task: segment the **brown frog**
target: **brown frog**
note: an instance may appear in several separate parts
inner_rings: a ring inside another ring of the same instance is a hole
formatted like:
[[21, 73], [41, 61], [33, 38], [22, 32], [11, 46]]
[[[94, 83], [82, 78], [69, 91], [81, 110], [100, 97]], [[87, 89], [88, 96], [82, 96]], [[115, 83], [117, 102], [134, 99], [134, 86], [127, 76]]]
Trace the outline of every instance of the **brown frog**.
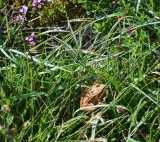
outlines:
[[[94, 106], [98, 104], [101, 104], [101, 99], [102, 101], [103, 94], [106, 89], [106, 85], [97, 83], [94, 83], [92, 87], [88, 90], [83, 93], [80, 101], [80, 108], [81, 108], [89, 106]], [[88, 109], [83, 109], [86, 111], [94, 110], [96, 108], [86, 108]]]

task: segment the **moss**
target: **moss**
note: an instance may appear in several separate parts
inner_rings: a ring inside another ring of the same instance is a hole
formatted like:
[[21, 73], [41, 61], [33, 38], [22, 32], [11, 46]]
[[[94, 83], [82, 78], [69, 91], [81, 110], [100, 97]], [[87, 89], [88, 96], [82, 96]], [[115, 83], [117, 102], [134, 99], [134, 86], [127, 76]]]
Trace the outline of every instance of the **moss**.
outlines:
[[53, 18], [54, 21], [58, 22], [62, 20], [71, 19], [79, 18], [83, 16], [85, 12], [84, 7], [83, 9], [82, 5], [77, 3], [72, 0], [54, 0], [54, 2], [53, 3], [48, 6], [50, 6], [48, 10], [49, 15]]

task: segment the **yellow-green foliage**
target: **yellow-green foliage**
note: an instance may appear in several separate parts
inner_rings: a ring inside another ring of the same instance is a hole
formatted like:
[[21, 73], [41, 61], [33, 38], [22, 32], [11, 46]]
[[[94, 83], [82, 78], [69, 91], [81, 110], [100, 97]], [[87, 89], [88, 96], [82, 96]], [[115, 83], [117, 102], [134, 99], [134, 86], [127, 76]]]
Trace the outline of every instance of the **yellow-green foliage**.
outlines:
[[49, 10], [48, 10], [50, 15], [54, 17], [52, 18], [56, 21], [65, 20], [63, 19], [70, 18], [68, 19], [78, 18], [82, 16], [83, 16], [84, 12], [84, 8], [83, 10], [82, 5], [77, 3], [73, 0], [54, 0], [50, 6]]

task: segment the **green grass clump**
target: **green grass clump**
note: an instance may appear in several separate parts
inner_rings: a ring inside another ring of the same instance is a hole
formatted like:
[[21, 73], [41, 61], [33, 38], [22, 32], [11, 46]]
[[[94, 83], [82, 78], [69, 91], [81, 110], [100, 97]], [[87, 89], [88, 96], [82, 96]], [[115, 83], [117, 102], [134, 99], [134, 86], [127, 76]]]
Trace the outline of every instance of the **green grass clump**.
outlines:
[[[1, 107], [0, 114], [0, 140], [5, 142], [10, 141], [40, 141], [44, 142], [75, 141], [96, 141], [97, 138], [111, 142], [127, 141], [128, 142], [155, 142], [159, 141], [160, 131], [160, 76], [159, 78], [160, 70], [160, 19], [158, 6], [160, 2], [152, 1], [110, 1], [108, 6], [104, 1], [97, 1], [97, 11], [94, 4], [91, 15], [87, 14], [89, 18], [77, 19], [67, 19], [67, 26], [60, 26], [38, 25], [38, 28], [30, 23], [36, 22], [37, 13], [45, 14], [44, 8], [36, 10], [26, 23], [15, 22], [11, 22], [10, 15], [14, 9], [13, 7], [8, 7], [7, 17], [5, 14], [1, 17], [1, 29], [3, 29], [1, 37], [0, 50], [0, 103]], [[94, 111], [85, 112], [80, 109], [80, 99], [83, 92], [92, 86], [95, 81], [106, 85], [107, 89], [103, 98], [103, 104], [98, 106]], [[36, 37], [36, 44], [32, 46], [31, 42], [26, 40], [26, 37], [30, 37], [33, 32]], [[83, 1], [77, 1], [83, 5], [87, 12], [89, 8]], [[33, 7], [29, 7], [26, 16], [28, 16]], [[105, 3], [106, 10], [101, 4]], [[116, 5], [113, 10], [111, 5]], [[50, 20], [49, 16], [44, 18]], [[19, 6], [24, 5], [23, 1]], [[60, 6], [56, 7], [61, 11]], [[67, 15], [66, 10], [62, 11]]]

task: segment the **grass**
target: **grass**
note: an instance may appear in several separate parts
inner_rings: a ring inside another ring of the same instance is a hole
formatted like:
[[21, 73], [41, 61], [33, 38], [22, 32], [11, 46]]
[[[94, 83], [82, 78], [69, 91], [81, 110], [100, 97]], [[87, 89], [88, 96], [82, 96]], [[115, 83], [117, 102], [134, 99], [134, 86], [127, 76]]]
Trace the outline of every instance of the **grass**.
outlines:
[[[75, 30], [73, 24], [68, 20], [68, 26], [65, 30], [60, 27], [48, 27], [48, 29], [43, 27], [38, 27], [33, 30], [39, 39], [35, 46], [30, 46], [24, 39], [30, 32], [29, 28], [16, 25], [14, 26], [8, 21], [7, 16], [2, 17], [1, 29], [4, 25], [8, 28], [5, 32], [6, 38], [0, 46], [0, 103], [1, 107], [0, 116], [0, 124], [2, 128], [0, 132], [0, 137], [1, 141], [37, 141], [48, 142], [63, 141], [93, 141], [100, 137], [104, 142], [106, 138], [110, 142], [122, 141], [133, 142], [143, 141], [150, 142], [155, 142], [159, 141], [160, 131], [160, 93], [159, 88], [160, 79], [159, 75], [160, 65], [160, 55], [159, 48], [160, 38], [159, 29], [160, 21], [157, 3], [151, 0], [146, 2], [140, 0], [136, 2], [127, 2], [123, 0], [114, 11], [100, 18], [91, 19], [80, 22]], [[91, 87], [95, 81], [106, 84], [107, 90], [104, 95], [103, 104], [98, 107], [93, 111], [89, 112], [85, 112], [81, 110], [79, 105], [82, 92], [87, 88]], [[93, 34], [92, 32], [97, 25], [104, 23], [106, 28], [99, 32]], [[5, 111], [1, 108], [5, 105], [9, 106], [9, 111]], [[89, 36], [94, 39], [90, 40]], [[130, 29], [133, 33], [129, 33]]]

